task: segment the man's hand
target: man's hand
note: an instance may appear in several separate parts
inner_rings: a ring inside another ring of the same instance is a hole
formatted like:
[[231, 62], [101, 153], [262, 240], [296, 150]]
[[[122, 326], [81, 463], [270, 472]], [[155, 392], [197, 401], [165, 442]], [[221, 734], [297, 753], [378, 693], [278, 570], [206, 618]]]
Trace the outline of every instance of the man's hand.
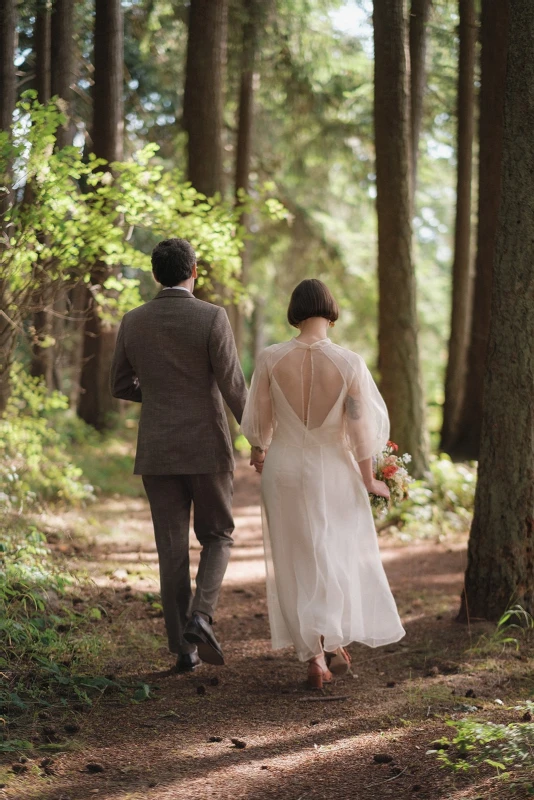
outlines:
[[266, 452], [261, 448], [256, 446], [252, 446], [251, 450], [251, 454], [250, 465], [254, 467], [256, 471], [260, 474], [262, 473]]

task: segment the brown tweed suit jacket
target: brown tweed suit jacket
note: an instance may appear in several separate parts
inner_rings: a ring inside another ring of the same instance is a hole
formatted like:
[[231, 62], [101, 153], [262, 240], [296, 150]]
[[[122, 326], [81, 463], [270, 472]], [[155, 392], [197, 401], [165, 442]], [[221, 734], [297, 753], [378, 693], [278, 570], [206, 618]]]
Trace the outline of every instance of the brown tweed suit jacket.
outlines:
[[191, 293], [177, 289], [162, 290], [153, 300], [125, 314], [120, 327], [111, 372], [111, 391], [114, 397], [142, 403], [134, 474], [155, 475], [201, 474], [232, 471], [234, 467], [232, 443], [223, 402], [223, 397], [239, 423], [246, 399], [246, 387], [228, 317], [223, 308], [196, 299]]

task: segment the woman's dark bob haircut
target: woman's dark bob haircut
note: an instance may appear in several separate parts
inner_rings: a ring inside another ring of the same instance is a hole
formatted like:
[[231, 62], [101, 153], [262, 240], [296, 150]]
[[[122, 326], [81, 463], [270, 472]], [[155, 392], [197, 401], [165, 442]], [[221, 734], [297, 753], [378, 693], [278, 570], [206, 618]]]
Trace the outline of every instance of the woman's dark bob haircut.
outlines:
[[290, 325], [298, 328], [299, 324], [308, 318], [321, 317], [333, 322], [337, 321], [339, 314], [339, 308], [330, 291], [324, 283], [317, 279], [307, 279], [299, 283], [292, 293], [287, 314]]

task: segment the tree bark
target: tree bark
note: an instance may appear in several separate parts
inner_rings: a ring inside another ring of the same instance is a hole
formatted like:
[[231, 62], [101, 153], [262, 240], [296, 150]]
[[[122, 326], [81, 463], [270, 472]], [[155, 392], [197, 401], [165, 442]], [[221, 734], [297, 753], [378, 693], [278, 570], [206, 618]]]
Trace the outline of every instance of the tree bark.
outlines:
[[209, 197], [222, 190], [222, 137], [223, 101], [223, 77], [226, 47], [226, 33], [228, 0], [190, 0], [189, 27], [183, 107], [183, 124], [188, 136], [188, 156], [187, 177], [195, 189]]
[[375, 60], [375, 91], [374, 112], [376, 156], [378, 236], [379, 324], [379, 366], [382, 392], [390, 413], [392, 438], [402, 450], [412, 454], [414, 475], [421, 476], [428, 467], [428, 448], [426, 435], [423, 393], [419, 361], [415, 277], [411, 254], [410, 137], [407, 61], [407, 34], [403, 10], [403, 0], [375, 0], [373, 16]]
[[39, 102], [45, 105], [50, 100], [51, 72], [51, 32], [50, 28], [51, 18], [49, 0], [39, 0], [36, 10], [34, 33], [34, 44], [36, 75], [36, 79], [35, 83]]
[[412, 183], [412, 196], [416, 189], [419, 143], [423, 112], [423, 99], [426, 86], [426, 76], [427, 27], [432, 0], [412, 0], [410, 12], [409, 33], [410, 65], [411, 130], [411, 161]]
[[16, 94], [16, 76], [14, 63], [16, 34], [16, 0], [0, 0], [0, 130], [8, 130], [11, 124]]
[[[47, 307], [51, 297], [50, 287], [46, 287], [46, 277], [36, 290], [34, 296], [33, 328], [34, 332], [30, 370], [30, 374], [34, 377], [42, 378], [48, 387], [52, 387], [53, 365], [53, 349], [49, 347], [41, 347], [40, 343], [51, 334], [51, 316]], [[49, 102], [51, 95], [51, 16], [49, 0], [40, 0], [36, 9], [33, 44], [35, 59], [35, 85], [38, 101], [44, 105]], [[24, 202], [30, 205], [34, 202], [34, 194], [31, 183], [27, 183], [24, 198]], [[44, 235], [39, 235], [40, 242], [44, 242]]]
[[457, 115], [457, 193], [452, 291], [451, 324], [448, 360], [445, 381], [445, 395], [441, 436], [441, 449], [448, 452], [456, 434], [465, 385], [472, 304], [471, 217], [472, 169], [472, 158], [474, 127], [474, 77], [477, 37], [475, 0], [459, 0], [459, 59]]
[[501, 206], [499, 213], [493, 277], [491, 320], [484, 388], [484, 406], [478, 480], [475, 502], [475, 512], [469, 540], [468, 559], [460, 620], [480, 618], [496, 620], [513, 604], [520, 604], [528, 613], [534, 614], [534, 406], [532, 400], [534, 396], [534, 137], [534, 6], [530, 0], [514, 0], [510, 4], [509, 40], [505, 92]]
[[481, 83], [480, 87], [478, 211], [477, 247], [471, 321], [470, 341], [465, 386], [456, 433], [448, 450], [452, 457], [459, 460], [477, 460], [479, 455], [482, 419], [484, 375], [490, 323], [491, 299], [495, 242], [501, 191], [501, 174], [504, 94], [508, 32], [509, 0], [483, 0], [481, 15]]
[[[120, 0], [96, 0], [95, 11], [94, 50], [93, 122], [92, 133], [93, 151], [97, 157], [103, 158], [110, 162], [121, 160], [123, 152], [123, 20]], [[119, 403], [111, 396], [108, 386], [108, 368], [116, 337], [116, 328], [103, 324], [92, 291], [87, 288], [87, 303], [88, 311], [84, 327], [83, 355], [78, 415], [88, 423], [99, 429], [106, 427], [111, 423], [111, 414], [119, 410]], [[95, 287], [102, 284], [109, 274], [109, 268], [101, 263], [94, 266], [91, 272], [91, 285]]]
[[[240, 205], [240, 192], [249, 193], [249, 178], [252, 144], [252, 135], [254, 112], [254, 70], [258, 38], [258, 0], [243, 0], [243, 21], [237, 135], [235, 187], [236, 191], [236, 204]], [[246, 239], [249, 223], [249, 215], [243, 207], [238, 221], [245, 235], [245, 241], [241, 256], [241, 283], [246, 287], [248, 283], [250, 260], [250, 242]], [[238, 352], [242, 357], [244, 346], [244, 318], [242, 309], [234, 304], [231, 308], [231, 318]]]
[[[9, 130], [12, 122], [16, 93], [16, 75], [14, 62], [15, 54], [16, 28], [16, 0], [0, 0], [0, 130]], [[9, 395], [9, 376], [12, 352], [15, 338], [15, 329], [5, 317], [0, 316], [0, 415], [4, 412]], [[8, 209], [11, 199], [10, 185], [11, 177], [9, 172], [5, 175], [0, 176], [0, 183], [8, 188], [7, 192], [0, 194], [0, 256], [4, 245], [4, 215]], [[0, 275], [0, 312], [8, 300], [8, 289], [7, 282]]]
[[71, 86], [74, 80], [73, 67], [74, 4], [74, 0], [55, 0], [52, 11], [51, 20], [51, 95], [59, 97], [63, 101], [64, 111], [68, 118], [66, 125], [57, 131], [57, 147], [61, 148], [72, 144], [74, 133], [74, 125], [70, 118], [71, 112], [72, 91]]

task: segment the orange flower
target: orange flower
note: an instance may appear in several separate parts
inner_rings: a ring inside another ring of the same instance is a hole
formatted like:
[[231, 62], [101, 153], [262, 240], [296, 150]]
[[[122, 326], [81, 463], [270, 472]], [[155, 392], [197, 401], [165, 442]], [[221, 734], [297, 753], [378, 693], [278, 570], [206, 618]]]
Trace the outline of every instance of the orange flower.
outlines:
[[390, 465], [383, 468], [382, 472], [385, 479], [391, 479], [398, 470], [398, 467], [394, 465]]
[[398, 445], [391, 441], [388, 441], [387, 444], [388, 448], [389, 447], [396, 452], [399, 448], [398, 449]]

